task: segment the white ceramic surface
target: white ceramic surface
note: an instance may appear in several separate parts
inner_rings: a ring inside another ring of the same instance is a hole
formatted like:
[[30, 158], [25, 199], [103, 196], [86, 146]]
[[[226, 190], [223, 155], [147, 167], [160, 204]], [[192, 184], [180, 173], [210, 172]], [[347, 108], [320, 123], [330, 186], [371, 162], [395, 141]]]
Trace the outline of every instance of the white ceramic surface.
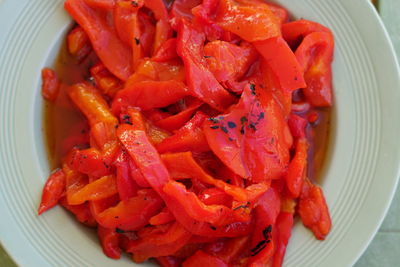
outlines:
[[[332, 216], [333, 230], [325, 242], [316, 241], [299, 223], [295, 226], [286, 257], [284, 266], [351, 266], [361, 254], [377, 230], [389, 206], [399, 175], [400, 152], [397, 146], [400, 127], [397, 117], [400, 112], [400, 77], [392, 47], [375, 11], [367, 0], [280, 0], [279, 2], [288, 8], [297, 19], [301, 17], [317, 21], [331, 28], [335, 32], [336, 46], [334, 68], [335, 101], [332, 136], [322, 184]], [[6, 0], [0, 3], [0, 216], [0, 241], [19, 266], [133, 266], [128, 258], [118, 261], [110, 260], [103, 255], [94, 234], [78, 224], [62, 209], [55, 208], [39, 218], [36, 213], [42, 187], [49, 172], [42, 134], [42, 100], [40, 94], [40, 71], [42, 67], [51, 65], [71, 21], [63, 10], [61, 0]]]

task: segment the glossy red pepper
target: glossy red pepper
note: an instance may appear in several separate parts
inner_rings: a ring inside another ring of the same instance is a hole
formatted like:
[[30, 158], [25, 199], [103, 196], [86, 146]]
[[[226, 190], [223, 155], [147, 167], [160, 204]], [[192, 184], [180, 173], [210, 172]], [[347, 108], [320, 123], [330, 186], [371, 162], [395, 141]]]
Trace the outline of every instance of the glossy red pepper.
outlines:
[[64, 172], [60, 169], [59, 169], [55, 171], [48, 177], [43, 189], [41, 202], [39, 207], [38, 212], [39, 215], [43, 213], [49, 209], [55, 206], [61, 198], [65, 193], [66, 182], [66, 178]]
[[152, 60], [158, 62], [165, 62], [174, 59], [178, 57], [176, 50], [176, 38], [170, 38], [160, 45], [157, 50], [155, 50], [153, 57], [152, 55]]
[[101, 60], [112, 73], [122, 80], [126, 81], [132, 72], [131, 52], [128, 46], [121, 42], [114, 30], [108, 26], [105, 17], [101, 16], [92, 9], [82, 0], [67, 0], [64, 5], [65, 8], [68, 12], [78, 23], [85, 31], [90, 39], [94, 49]]
[[290, 163], [288, 169], [288, 171], [285, 177], [286, 182], [286, 186], [288, 190], [289, 196], [293, 198], [298, 198], [301, 192], [305, 175], [306, 175], [307, 163], [308, 147], [308, 143], [306, 139], [302, 138], [297, 141], [295, 154]]
[[[204, 125], [204, 132], [211, 148], [216, 155], [229, 167], [237, 174], [242, 177], [249, 178], [255, 182], [264, 181], [268, 179], [275, 179], [285, 174], [287, 165], [289, 161], [289, 148], [291, 145], [291, 138], [289, 130], [282, 114], [281, 110], [269, 92], [253, 85], [248, 85], [244, 91], [240, 101], [228, 114], [207, 120]], [[261, 141], [264, 145], [260, 146]]]
[[282, 25], [282, 34], [283, 38], [287, 41], [292, 48], [296, 48], [300, 44], [304, 37], [311, 33], [316, 32], [331, 32], [328, 28], [316, 22], [311, 21], [303, 19], [293, 21]]
[[290, 129], [291, 133], [294, 138], [305, 138], [305, 129], [307, 125], [307, 120], [295, 114], [290, 114], [288, 121], [288, 125]]
[[96, 227], [97, 223], [93, 216], [92, 215], [89, 206], [87, 202], [80, 205], [72, 205], [68, 204], [67, 197], [62, 197], [64, 198], [61, 198], [59, 203], [66, 209], [73, 214], [74, 214], [75, 218], [81, 223], [90, 227]]
[[272, 263], [272, 267], [281, 267], [283, 262], [284, 256], [286, 252], [287, 245], [291, 235], [291, 231], [293, 226], [293, 213], [291, 212], [287, 212], [281, 211], [281, 212], [277, 218], [276, 222], [275, 231], [277, 232], [276, 243], [276, 249], [273, 258]]
[[151, 257], [156, 257], [172, 255], [186, 244], [191, 236], [191, 233], [186, 230], [179, 223], [175, 222], [170, 225], [165, 232], [160, 233], [156, 231], [153, 233], [151, 233], [140, 239], [136, 240], [130, 242], [126, 250], [129, 252], [134, 254], [134, 258], [135, 262], [142, 262]]
[[161, 257], [157, 257], [156, 260], [160, 265], [160, 266], [165, 267], [180, 267], [182, 262], [182, 260], [172, 256], [165, 256]]
[[63, 164], [63, 168], [62, 169], [65, 175], [66, 183], [66, 195], [69, 205], [70, 203], [70, 199], [72, 195], [88, 184], [88, 177], [72, 169], [67, 165], [69, 164]]
[[58, 95], [60, 88], [60, 81], [58, 78], [57, 74], [53, 70], [48, 68], [44, 68], [41, 73], [42, 77], [42, 94], [43, 98], [49, 101], [55, 101]]
[[118, 192], [119, 196], [122, 201], [125, 201], [137, 195], [138, 187], [133, 178], [131, 178], [130, 172], [129, 159], [127, 153], [123, 150], [121, 150], [121, 152], [117, 158], [114, 164], [116, 168], [116, 180]]
[[112, 229], [118, 228], [127, 231], [132, 231], [137, 230], [148, 224], [150, 218], [154, 216], [161, 209], [162, 201], [158, 195], [152, 190], [147, 189], [142, 190], [138, 191], [138, 195], [126, 201], [121, 201], [117, 206], [108, 208], [99, 214], [97, 218], [98, 223], [104, 227]]
[[192, 95], [207, 103], [216, 109], [222, 111], [235, 102], [235, 98], [226, 91], [218, 82], [209, 70], [206, 68], [203, 50], [203, 44], [205, 40], [204, 33], [197, 31], [194, 27], [187, 23], [182, 22], [179, 27], [177, 41], [177, 50], [178, 54], [182, 59], [185, 66], [186, 78], [189, 89]]
[[307, 86], [303, 90], [304, 95], [310, 104], [317, 107], [327, 107], [332, 105], [332, 72], [331, 65], [333, 58], [334, 41], [333, 36], [330, 32], [316, 32], [308, 35], [304, 38], [300, 45], [296, 50], [295, 54], [299, 63], [304, 71], [304, 75]]
[[312, 230], [316, 238], [320, 240], [324, 240], [326, 236], [330, 231], [331, 227], [331, 221], [328, 208], [321, 188], [317, 186], [312, 184], [309, 179], [305, 179], [300, 197], [298, 212], [304, 225]]
[[119, 236], [114, 229], [110, 229], [102, 227], [103, 226], [98, 226], [97, 231], [97, 232], [104, 254], [113, 259], [119, 259], [121, 256], [121, 250], [119, 246]]
[[99, 8], [107, 10], [111, 10], [114, 6], [115, 4], [115, 0], [85, 0], [83, 1], [92, 7], [95, 8]]
[[204, 113], [199, 112], [189, 121], [173, 135], [165, 139], [159, 144], [156, 147], [159, 153], [173, 152], [192, 151], [196, 151], [200, 152], [205, 151], [209, 151], [209, 149], [207, 141], [202, 130], [202, 125], [207, 117]]
[[114, 96], [118, 90], [122, 89], [122, 84], [120, 80], [110, 73], [106, 67], [102, 63], [98, 63], [90, 69], [90, 73], [92, 77], [93, 77], [97, 87], [98, 88], [100, 89], [102, 93], [111, 97], [115, 97]]
[[109, 175], [112, 173], [112, 167], [109, 161], [104, 158], [101, 152], [94, 148], [91, 148], [83, 150], [76, 150], [71, 153], [70, 159], [68, 163], [73, 169], [82, 173], [93, 176], [98, 177]]
[[153, 22], [153, 17], [146, 13], [141, 10], [139, 10], [138, 16], [139, 20], [140, 32], [141, 33], [140, 38], [140, 45], [143, 50], [144, 57], [150, 57], [152, 54], [153, 45], [155, 38], [156, 28]]
[[67, 44], [68, 52], [73, 56], [80, 62], [86, 58], [92, 50], [91, 44], [88, 36], [84, 30], [83, 28], [78, 25], [72, 30], [68, 33], [67, 40]]
[[164, 208], [160, 213], [152, 217], [149, 221], [150, 224], [153, 225], [160, 225], [168, 223], [175, 221], [175, 218], [171, 212], [166, 208]]

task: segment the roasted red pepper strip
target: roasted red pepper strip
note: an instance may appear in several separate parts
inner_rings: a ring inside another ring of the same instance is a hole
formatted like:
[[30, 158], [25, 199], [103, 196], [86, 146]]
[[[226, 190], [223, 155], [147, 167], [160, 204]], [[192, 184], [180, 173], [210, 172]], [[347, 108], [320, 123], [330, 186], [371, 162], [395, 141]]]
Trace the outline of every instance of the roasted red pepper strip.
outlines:
[[114, 96], [118, 90], [122, 89], [122, 84], [120, 80], [110, 73], [106, 67], [102, 63], [98, 63], [90, 69], [90, 72], [96, 84], [97, 88], [99, 88], [103, 94], [107, 95], [111, 97], [115, 97]]
[[305, 138], [305, 129], [307, 125], [307, 120], [295, 114], [290, 114], [288, 121], [288, 125], [290, 129], [291, 133], [294, 138]]
[[279, 19], [275, 16], [266, 3], [244, 0], [237, 1], [229, 0], [220, 0], [218, 9], [215, 20], [217, 24], [221, 26], [222, 28], [235, 34], [249, 42], [260, 41], [279, 36], [281, 35]]
[[293, 198], [298, 198], [301, 192], [307, 166], [308, 143], [306, 139], [302, 138], [297, 141], [295, 154], [291, 162], [290, 162], [287, 175], [285, 176], [286, 182], [286, 186], [288, 190], [289, 196]]
[[203, 266], [212, 267], [227, 267], [229, 266], [225, 262], [218, 258], [214, 256], [212, 256], [206, 253], [201, 250], [198, 250], [194, 255], [190, 257], [185, 261], [183, 262], [182, 266], [185, 267], [205, 267]]
[[179, 28], [177, 40], [177, 52], [184, 62], [187, 82], [191, 94], [207, 103], [214, 108], [220, 111], [224, 111], [228, 107], [235, 102], [235, 98], [226, 91], [218, 82], [209, 70], [205, 67], [205, 60], [203, 57], [203, 44], [205, 40], [204, 33], [197, 30], [194, 27], [187, 23], [182, 22]]
[[116, 182], [115, 176], [111, 175], [109, 176], [105, 176], [94, 181], [88, 184], [76, 192], [70, 195], [68, 201], [70, 205], [78, 205], [83, 203], [89, 200], [100, 200], [112, 196], [118, 192]]
[[244, 254], [246, 249], [248, 249], [250, 238], [249, 236], [242, 236], [244, 237], [239, 237], [226, 240], [217, 241], [208, 244], [204, 247], [204, 251], [209, 254], [217, 257], [230, 265], [234, 265], [240, 262], [240, 257]]
[[139, 10], [138, 16], [139, 20], [140, 30], [141, 35], [140, 36], [140, 46], [142, 47], [143, 51], [145, 57], [148, 57], [152, 55], [153, 44], [155, 38], [156, 28], [153, 22], [154, 19], [150, 16], [141, 10]]
[[122, 201], [125, 201], [135, 196], [136, 196], [138, 190], [138, 186], [131, 177], [130, 175], [130, 171], [129, 160], [127, 153], [125, 151], [121, 150], [121, 152], [117, 158], [115, 163], [114, 164], [116, 168], [116, 180], [118, 191], [119, 196]]
[[318, 23], [311, 21], [303, 19], [293, 21], [282, 25], [282, 35], [284, 39], [288, 42], [290, 46], [295, 48], [300, 44], [304, 37], [311, 33], [316, 32], [327, 32], [331, 33], [331, 31], [326, 27]]
[[157, 50], [155, 50], [155, 52], [152, 58], [150, 58], [154, 61], [159, 62], [165, 62], [174, 59], [178, 57], [176, 50], [176, 38], [172, 38], [170, 39], [169, 39], [159, 46]]
[[161, 153], [171, 152], [194, 151], [202, 152], [210, 150], [206, 139], [202, 130], [202, 125], [207, 117], [204, 113], [199, 112], [189, 121], [173, 135], [165, 139], [160, 143], [156, 146], [157, 150]]
[[170, 222], [175, 221], [175, 218], [171, 212], [166, 208], [164, 208], [160, 213], [152, 217], [149, 221], [150, 224], [153, 225], [160, 225], [165, 224]]
[[150, 218], [156, 214], [161, 209], [162, 201], [158, 195], [153, 190], [147, 189], [142, 190], [138, 191], [138, 195], [126, 201], [121, 201], [117, 206], [109, 208], [99, 214], [97, 219], [98, 223], [104, 227], [113, 229], [118, 228], [127, 231], [132, 231], [137, 230], [148, 224]]
[[64, 7], [68, 12], [80, 25], [84, 29], [92, 43], [94, 49], [101, 60], [112, 73], [122, 80], [126, 81], [132, 72], [131, 51], [128, 46], [121, 42], [114, 30], [107, 25], [106, 18], [101, 16], [81, 0], [66, 0]]
[[251, 178], [254, 182], [258, 182], [278, 178], [286, 172], [286, 168], [289, 161], [289, 148], [291, 145], [291, 135], [284, 119], [280, 108], [270, 93], [253, 85], [248, 85], [244, 91], [240, 101], [228, 114], [209, 119], [204, 124], [204, 132], [211, 148], [216, 155], [229, 167], [237, 174], [242, 177]]
[[281, 6], [275, 3], [268, 2], [267, 4], [272, 13], [278, 18], [281, 24], [287, 23], [289, 20], [289, 14], [287, 10]]
[[165, 256], [161, 257], [157, 257], [156, 260], [160, 265], [160, 266], [165, 267], [180, 267], [182, 263], [182, 260], [177, 258], [178, 257], [168, 256]]
[[212, 204], [221, 205], [228, 206], [228, 207], [232, 206], [232, 202], [233, 198], [222, 190], [217, 188], [209, 188], [205, 190], [199, 195], [199, 199], [205, 204], [208, 205], [214, 205]]
[[113, 259], [119, 259], [121, 255], [121, 250], [119, 247], [119, 237], [118, 233], [116, 233], [115, 229], [111, 229], [105, 228], [101, 226], [98, 226], [97, 232], [104, 254]]
[[276, 246], [273, 241], [272, 236], [272, 231], [275, 231], [275, 223], [280, 211], [280, 197], [278, 192], [274, 188], [270, 188], [259, 201], [258, 205], [255, 209], [255, 219], [256, 221], [254, 229], [251, 240], [250, 251], [250, 257], [248, 262], [248, 266], [256, 267], [260, 266], [264, 266], [272, 257]]
[[86, 58], [92, 50], [92, 49], [89, 38], [83, 28], [78, 25], [70, 32], [69, 33], [67, 37], [67, 45], [69, 53], [75, 57], [79, 62]]
[[99, 8], [107, 10], [111, 10], [114, 6], [115, 4], [115, 0], [85, 0], [83, 1], [92, 7], [95, 8]]
[[60, 81], [58, 78], [57, 74], [53, 70], [48, 68], [44, 68], [41, 73], [42, 77], [42, 94], [43, 98], [49, 101], [55, 101], [58, 95], [60, 88]]
[[291, 235], [291, 231], [293, 226], [293, 214], [294, 213], [290, 212], [281, 211], [281, 212], [277, 218], [276, 222], [275, 231], [277, 232], [276, 243], [276, 249], [273, 258], [272, 263], [272, 267], [281, 267], [282, 265], [287, 246], [289, 240]]
[[173, 80], [168, 81], [144, 81], [136, 83], [129, 87], [125, 87], [123, 90], [119, 91], [114, 99], [112, 106], [112, 111], [116, 114], [129, 107], [139, 107], [145, 110], [148, 109], [167, 106], [177, 101], [185, 96], [189, 95], [189, 92], [184, 83]]
[[331, 221], [328, 208], [321, 188], [313, 184], [306, 178], [304, 183], [300, 197], [298, 212], [304, 225], [312, 230], [316, 238], [320, 240], [324, 240], [326, 236], [329, 232], [331, 228]]
[[282, 37], [278, 36], [278, 37], [268, 39], [262, 41], [254, 42], [254, 45], [258, 51], [264, 58], [274, 74], [277, 78], [283, 90], [290, 93], [294, 90], [301, 88], [305, 88], [306, 84], [303, 75], [303, 70], [300, 65], [296, 57], [286, 42]]
[[112, 169], [110, 163], [112, 162], [103, 157], [101, 152], [94, 148], [90, 148], [83, 150], [76, 150], [73, 152], [71, 152], [70, 160], [68, 160], [68, 164], [75, 170], [85, 174], [90, 175], [97, 177], [100, 177], [112, 174]]
[[136, 240], [130, 242], [126, 250], [129, 252], [134, 254], [133, 259], [134, 257], [135, 262], [142, 262], [146, 260], [151, 257], [156, 257], [172, 255], [186, 244], [189, 240], [192, 234], [186, 230], [179, 223], [175, 222], [163, 233], [151, 233], [140, 239]]
[[177, 1], [173, 1], [172, 7], [170, 13], [170, 17], [171, 15], [172, 19], [171, 23], [174, 29], [176, 30], [179, 24], [182, 19], [189, 20], [193, 19], [192, 9], [202, 3], [202, 1], [200, 0], [175, 0]]
[[332, 105], [332, 72], [331, 65], [333, 58], [334, 41], [332, 33], [327, 32], [316, 32], [310, 34], [305, 37], [297, 49], [295, 53], [298, 61], [305, 73], [304, 75], [307, 87], [303, 89], [303, 93], [310, 104], [317, 107], [327, 107]]
[[55, 171], [48, 177], [43, 189], [41, 202], [39, 207], [38, 212], [39, 215], [43, 213], [49, 209], [55, 206], [61, 198], [65, 193], [66, 179], [64, 172], [60, 169], [59, 169]]
[[99, 200], [95, 200], [89, 201], [89, 205], [90, 211], [93, 216], [96, 220], [97, 221], [99, 217], [98, 216], [105, 210], [112, 207], [117, 205], [120, 201], [119, 196], [120, 195], [116, 194], [112, 196], [104, 199]]
[[88, 177], [72, 169], [67, 165], [69, 164], [64, 164], [62, 169], [65, 175], [66, 183], [66, 196], [69, 204], [71, 196], [74, 194], [86, 185], [88, 184]]

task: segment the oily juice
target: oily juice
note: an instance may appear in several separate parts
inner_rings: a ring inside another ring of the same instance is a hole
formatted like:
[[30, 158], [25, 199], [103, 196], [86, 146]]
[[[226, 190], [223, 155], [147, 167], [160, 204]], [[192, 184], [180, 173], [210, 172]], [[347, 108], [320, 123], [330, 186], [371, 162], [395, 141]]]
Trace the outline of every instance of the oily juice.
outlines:
[[[45, 138], [50, 166], [52, 170], [59, 167], [63, 156], [67, 153], [71, 143], [76, 143], [88, 141], [88, 126], [84, 116], [77, 110], [67, 96], [65, 88], [61, 88], [60, 93], [57, 99], [54, 103], [46, 102], [44, 109], [44, 120]], [[313, 109], [318, 115], [318, 121], [308, 127], [314, 130], [308, 129], [309, 147], [308, 166], [307, 175], [312, 180], [320, 181], [323, 166], [329, 141], [331, 110], [329, 107], [322, 109]], [[93, 52], [80, 63], [68, 53], [66, 45], [64, 44], [57, 59], [54, 69], [62, 82], [66, 86], [85, 80], [90, 82], [90, 75], [89, 71], [90, 67], [97, 63], [98, 59]], [[71, 140], [70, 136], [74, 136], [75, 140]]]

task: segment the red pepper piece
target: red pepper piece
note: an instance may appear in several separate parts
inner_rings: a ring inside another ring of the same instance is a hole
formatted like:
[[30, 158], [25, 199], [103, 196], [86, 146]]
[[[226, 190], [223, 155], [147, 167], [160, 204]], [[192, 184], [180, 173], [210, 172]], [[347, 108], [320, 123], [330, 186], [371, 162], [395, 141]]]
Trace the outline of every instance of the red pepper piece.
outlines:
[[248, 266], [256, 267], [257, 266], [264, 266], [272, 257], [275, 250], [276, 243], [275, 245], [272, 238], [275, 228], [275, 223], [280, 211], [280, 197], [278, 192], [274, 188], [270, 188], [263, 196], [259, 201], [258, 205], [255, 209], [255, 224], [253, 233], [251, 238], [250, 253], [251, 257], [249, 259]]
[[87, 176], [80, 173], [72, 169], [67, 165], [69, 164], [63, 164], [63, 168], [62, 169], [65, 175], [66, 183], [66, 194], [69, 205], [71, 196], [77, 192], [86, 185], [88, 184], [88, 180]]
[[208, 65], [210, 70], [214, 75], [217, 80], [221, 83], [225, 83], [231, 81], [235, 81], [242, 77], [248, 69], [253, 62], [257, 59], [258, 55], [257, 51], [249, 44], [243, 43], [239, 46], [226, 42], [217, 40], [212, 42], [207, 43], [204, 48], [204, 54]]
[[141, 35], [140, 38], [140, 45], [143, 49], [144, 57], [148, 57], [151, 56], [156, 32], [156, 28], [152, 21], [154, 20], [152, 17], [145, 13], [141, 10], [139, 10], [138, 16], [139, 20], [140, 30]]
[[94, 50], [106, 67], [116, 76], [125, 82], [132, 72], [131, 52], [128, 46], [121, 42], [114, 30], [107, 25], [106, 18], [101, 16], [87, 5], [84, 1], [78, 0], [67, 0], [64, 5], [65, 8], [78, 24], [84, 29], [92, 43]]
[[176, 223], [171, 224], [168, 228], [164, 233], [160, 233], [156, 231], [147, 235], [140, 239], [131, 241], [128, 245], [126, 251], [135, 255], [133, 257], [135, 262], [142, 262], [146, 260], [151, 257], [169, 256], [173, 254], [185, 245], [189, 240], [192, 234], [186, 230], [179, 223], [175, 222]]
[[203, 44], [205, 40], [205, 34], [197, 30], [187, 23], [182, 22], [178, 31], [177, 44], [177, 52], [184, 62], [187, 82], [190, 91], [192, 95], [200, 99], [219, 111], [223, 111], [235, 102], [235, 98], [226, 91], [218, 82], [205, 65], [205, 61], [203, 57]]
[[248, 236], [242, 236], [244, 237], [239, 237], [226, 240], [219, 241], [210, 243], [205, 246], [204, 249], [205, 252], [218, 258], [231, 265], [235, 265], [238, 261], [240, 257], [244, 254], [246, 249], [248, 249], [249, 245], [250, 237]]
[[290, 162], [287, 175], [285, 176], [286, 182], [286, 186], [288, 190], [289, 196], [293, 198], [298, 198], [301, 192], [307, 166], [308, 143], [306, 139], [302, 138], [297, 141], [295, 154], [291, 162]]
[[112, 173], [111, 165], [104, 159], [102, 155], [98, 150], [93, 148], [82, 150], [76, 150], [72, 154], [68, 163], [73, 169], [81, 173], [91, 175], [96, 177], [100, 177], [108, 175]]
[[227, 224], [235, 222], [245, 222], [249, 220], [248, 214], [237, 211], [232, 210], [222, 205], [206, 205], [200, 201], [196, 194], [192, 192], [187, 191], [184, 185], [174, 181], [171, 181], [164, 186], [163, 190], [170, 198], [174, 198], [181, 203], [183, 207], [185, 212], [191, 217], [197, 221], [211, 223], [212, 225], [219, 226], [227, 225]]
[[113, 8], [115, 4], [115, 0], [84, 0], [84, 2], [90, 6], [90, 7], [103, 9], [105, 10], [109, 10], [113, 9]]
[[248, 42], [260, 41], [279, 36], [281, 35], [279, 19], [274, 14], [266, 3], [244, 0], [240, 1], [226, 0], [220, 0], [218, 9], [215, 20], [217, 24], [221, 26], [224, 30], [232, 32]]
[[111, 175], [109, 176], [105, 176], [90, 183], [86, 185], [82, 188], [76, 192], [70, 195], [68, 201], [70, 205], [78, 205], [83, 203], [89, 200], [100, 200], [112, 196], [118, 192], [116, 182], [115, 176]]
[[57, 75], [54, 70], [48, 68], [44, 68], [41, 73], [42, 77], [42, 94], [43, 98], [49, 101], [55, 101], [58, 95], [60, 88], [60, 82]]
[[98, 63], [90, 69], [90, 72], [96, 84], [97, 88], [99, 88], [103, 94], [107, 95], [111, 97], [114, 97], [117, 91], [121, 89], [122, 89], [122, 84], [120, 80], [110, 73], [103, 63]]
[[200, 0], [177, 0], [173, 2], [172, 7], [170, 13], [171, 18], [171, 23], [172, 27], [176, 30], [181, 20], [184, 19], [190, 21], [191, 21], [193, 17], [192, 10], [195, 7], [201, 4], [203, 2]]
[[275, 3], [268, 2], [267, 4], [272, 13], [278, 18], [281, 24], [287, 23], [289, 20], [289, 14], [287, 10], [281, 6]]
[[97, 89], [86, 83], [80, 83], [74, 85], [70, 87], [68, 93], [70, 97], [74, 103], [82, 112], [88, 120], [91, 126], [99, 122], [103, 122], [112, 129], [118, 124], [118, 120], [111, 112], [106, 101], [105, 100]]
[[118, 233], [116, 233], [114, 229], [110, 229], [102, 227], [103, 226], [98, 226], [97, 231], [97, 232], [104, 254], [109, 257], [113, 259], [119, 259], [121, 256], [121, 250], [119, 246], [119, 241], [120, 239]]
[[97, 221], [99, 217], [98, 216], [105, 210], [111, 207], [115, 206], [120, 202], [119, 195], [117, 194], [113, 195], [113, 196], [99, 200], [95, 200], [89, 201], [89, 205], [90, 211], [93, 216], [96, 220]]
[[[261, 88], [256, 89], [256, 85], [250, 85], [245, 88], [240, 101], [228, 114], [207, 120], [204, 124], [204, 132], [208, 142], [212, 150], [226, 166], [230, 167], [235, 173], [244, 178], [250, 178], [255, 182], [259, 182], [278, 178], [285, 174], [287, 165], [289, 161], [289, 148], [291, 145], [291, 136], [281, 110], [271, 94]], [[262, 141], [263, 145], [259, 146]]]
[[282, 211], [279, 215], [276, 221], [275, 231], [277, 232], [276, 243], [276, 249], [273, 258], [272, 263], [272, 267], [281, 267], [282, 265], [287, 246], [289, 240], [291, 235], [291, 232], [293, 224], [293, 213], [289, 212], [286, 212]]
[[56, 205], [61, 198], [65, 193], [66, 179], [64, 172], [60, 169], [59, 169], [55, 171], [48, 177], [43, 189], [41, 202], [39, 207], [38, 212], [39, 215], [43, 213]]
[[73, 56], [80, 62], [86, 58], [92, 50], [91, 44], [89, 38], [83, 28], [78, 25], [72, 30], [68, 33], [67, 40], [67, 45], [69, 53]]
[[160, 225], [175, 221], [175, 218], [171, 212], [166, 208], [164, 208], [160, 213], [152, 217], [149, 221], [150, 224], [153, 225]]
[[194, 151], [202, 152], [203, 151], [209, 151], [209, 147], [206, 139], [203, 132], [202, 127], [203, 123], [207, 117], [204, 113], [199, 112], [189, 121], [173, 135], [165, 139], [159, 144], [156, 146], [157, 150], [161, 153], [171, 152]]
[[297, 59], [305, 73], [304, 75], [307, 86], [303, 90], [304, 95], [310, 104], [317, 107], [326, 107], [332, 105], [332, 72], [331, 65], [333, 58], [334, 42], [333, 35], [328, 32], [316, 32], [310, 34], [305, 37], [295, 52]]
[[176, 50], [176, 38], [170, 38], [160, 45], [153, 55], [152, 60], [158, 62], [165, 62], [174, 59], [178, 57]]
[[228, 266], [225, 262], [218, 258], [214, 256], [212, 256], [206, 253], [201, 250], [198, 250], [195, 254], [183, 262], [182, 266], [185, 267], [202, 267], [206, 266], [211, 267], [228, 267]]
[[98, 223], [104, 227], [113, 229], [118, 228], [127, 231], [132, 231], [137, 230], [148, 224], [150, 218], [154, 216], [161, 209], [162, 201], [157, 194], [152, 190], [146, 189], [138, 191], [138, 195], [126, 201], [121, 201], [117, 206], [109, 208], [105, 210], [99, 214], [97, 219]]
[[177, 114], [164, 118], [161, 119], [155, 122], [155, 125], [159, 127], [168, 131], [172, 131], [177, 130], [185, 125], [189, 120], [193, 114], [203, 103], [202, 101], [197, 99], [192, 99], [194, 100], [189, 99], [186, 103], [186, 108]]
[[112, 108], [114, 114], [118, 114], [123, 110], [129, 107], [139, 107], [145, 110], [154, 108], [167, 106], [177, 101], [185, 96], [189, 95], [189, 92], [184, 83], [173, 80], [168, 81], [142, 81], [134, 84], [119, 91], [113, 101]]
[[66, 197], [62, 197], [59, 202], [62, 206], [73, 214], [74, 214], [77, 220], [81, 223], [86, 225], [90, 227], [94, 227], [97, 226], [97, 223], [93, 216], [92, 216], [88, 203], [84, 203], [80, 205], [69, 205]]
[[232, 206], [232, 202], [233, 198], [222, 190], [217, 188], [209, 188], [205, 190], [199, 195], [199, 198], [204, 204], [209, 205], [223, 205], [228, 207]]
[[125, 201], [137, 195], [138, 186], [131, 177], [130, 174], [129, 158], [125, 151], [121, 150], [121, 152], [117, 158], [115, 163], [113, 164], [115, 165], [117, 174], [116, 175], [116, 179], [118, 191], [119, 196], [122, 201]]
[[282, 37], [278, 36], [278, 37], [268, 39], [262, 41], [254, 42], [254, 45], [258, 51], [263, 57], [265, 59], [271, 70], [277, 78], [283, 91], [290, 93], [294, 90], [301, 88], [305, 88], [306, 84], [303, 75], [303, 70], [296, 57], [286, 42]]
[[300, 44], [304, 37], [311, 33], [316, 32], [327, 32], [331, 33], [330, 29], [316, 22], [311, 21], [303, 19], [293, 21], [282, 25], [282, 35], [284, 39], [285, 39], [292, 48], [295, 48]]
[[304, 182], [300, 198], [298, 212], [304, 225], [312, 230], [316, 238], [320, 240], [324, 240], [326, 236], [329, 232], [331, 228], [331, 221], [328, 208], [321, 188], [313, 184], [306, 178]]

